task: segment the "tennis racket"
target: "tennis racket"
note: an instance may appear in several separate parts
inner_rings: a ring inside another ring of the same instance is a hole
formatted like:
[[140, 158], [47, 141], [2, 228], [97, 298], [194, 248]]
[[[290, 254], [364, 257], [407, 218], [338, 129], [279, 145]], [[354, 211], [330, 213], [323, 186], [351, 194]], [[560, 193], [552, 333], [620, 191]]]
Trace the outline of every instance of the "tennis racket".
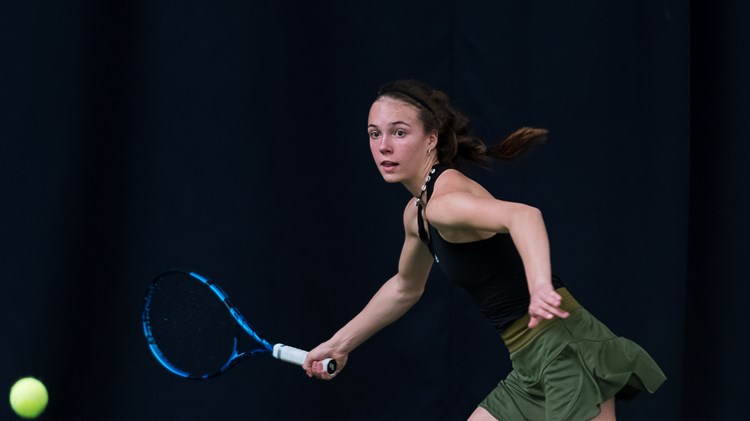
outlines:
[[[279, 343], [273, 344], [260, 337], [235, 306], [231, 303], [227, 294], [215, 283], [208, 278], [191, 271], [171, 270], [160, 274], [150, 284], [146, 295], [142, 316], [143, 330], [150, 350], [159, 363], [176, 375], [191, 379], [208, 379], [222, 374], [247, 357], [261, 355], [270, 355], [280, 360], [299, 365], [303, 364], [307, 355], [306, 351]], [[336, 362], [330, 358], [321, 362], [330, 376], [336, 373]]]

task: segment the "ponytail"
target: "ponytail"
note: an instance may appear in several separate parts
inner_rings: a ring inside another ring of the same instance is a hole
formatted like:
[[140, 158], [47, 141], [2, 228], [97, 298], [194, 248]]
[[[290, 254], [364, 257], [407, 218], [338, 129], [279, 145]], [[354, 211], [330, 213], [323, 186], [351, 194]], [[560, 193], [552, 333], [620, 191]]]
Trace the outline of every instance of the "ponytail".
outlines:
[[[489, 148], [482, 140], [476, 137], [467, 135], [456, 137], [456, 153], [449, 158], [448, 156], [442, 157], [438, 156], [440, 161], [452, 166], [456, 166], [457, 157], [481, 165], [488, 165], [492, 159], [507, 161], [513, 160], [527, 152], [532, 148], [537, 145], [545, 142], [548, 131], [544, 129], [527, 127], [523, 127], [515, 131], [508, 136], [500, 143]], [[446, 143], [454, 143], [450, 141]]]
[[547, 129], [524, 127], [515, 131], [500, 143], [489, 148], [481, 139], [469, 133], [469, 119], [452, 107], [446, 94], [414, 80], [399, 80], [383, 86], [378, 93], [378, 97], [386, 96], [395, 98], [411, 104], [419, 109], [419, 117], [426, 132], [438, 131], [437, 157], [440, 163], [450, 167], [457, 167], [460, 159], [472, 162], [483, 166], [489, 164], [492, 159], [505, 160], [513, 160], [528, 151], [534, 146], [544, 142], [548, 133]]
[[487, 155], [493, 158], [503, 160], [511, 160], [523, 154], [534, 146], [545, 142], [547, 137], [548, 130], [539, 128], [523, 127], [513, 132], [501, 143], [488, 150]]

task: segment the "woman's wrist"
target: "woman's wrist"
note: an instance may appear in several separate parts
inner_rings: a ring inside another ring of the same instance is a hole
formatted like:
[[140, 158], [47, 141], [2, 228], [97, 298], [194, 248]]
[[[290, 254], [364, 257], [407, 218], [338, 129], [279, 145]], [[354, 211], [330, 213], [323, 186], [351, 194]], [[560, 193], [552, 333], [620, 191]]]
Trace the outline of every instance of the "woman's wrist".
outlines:
[[552, 282], [551, 277], [538, 277], [533, 279], [528, 282], [529, 290], [530, 293], [534, 293], [539, 291], [552, 289]]

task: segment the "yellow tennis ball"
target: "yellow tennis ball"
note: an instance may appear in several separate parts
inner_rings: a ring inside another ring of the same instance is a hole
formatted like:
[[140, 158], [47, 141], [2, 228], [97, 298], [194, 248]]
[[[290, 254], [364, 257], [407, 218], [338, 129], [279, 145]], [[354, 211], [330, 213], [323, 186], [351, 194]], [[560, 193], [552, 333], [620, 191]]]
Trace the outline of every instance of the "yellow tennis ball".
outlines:
[[29, 419], [36, 418], [43, 412], [47, 405], [48, 401], [48, 393], [43, 383], [32, 377], [26, 377], [19, 380], [12, 386], [10, 394], [10, 402], [11, 406], [18, 416]]

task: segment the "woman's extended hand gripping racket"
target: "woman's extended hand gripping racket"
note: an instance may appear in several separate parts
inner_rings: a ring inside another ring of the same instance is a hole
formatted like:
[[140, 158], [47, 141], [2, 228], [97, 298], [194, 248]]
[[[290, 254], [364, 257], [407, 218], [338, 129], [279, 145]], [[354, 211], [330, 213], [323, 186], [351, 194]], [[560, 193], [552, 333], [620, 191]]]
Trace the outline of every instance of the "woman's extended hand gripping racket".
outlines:
[[[176, 375], [192, 379], [206, 379], [220, 375], [248, 356], [269, 354], [278, 359], [299, 365], [303, 364], [307, 355], [306, 351], [281, 344], [273, 345], [258, 335], [244, 317], [231, 303], [226, 293], [216, 284], [195, 272], [172, 270], [158, 275], [148, 288], [142, 315], [143, 330], [151, 352], [162, 365]], [[245, 332], [255, 342], [246, 350], [240, 350], [240, 331]], [[323, 364], [330, 376], [336, 373], [336, 361], [327, 358]]]

